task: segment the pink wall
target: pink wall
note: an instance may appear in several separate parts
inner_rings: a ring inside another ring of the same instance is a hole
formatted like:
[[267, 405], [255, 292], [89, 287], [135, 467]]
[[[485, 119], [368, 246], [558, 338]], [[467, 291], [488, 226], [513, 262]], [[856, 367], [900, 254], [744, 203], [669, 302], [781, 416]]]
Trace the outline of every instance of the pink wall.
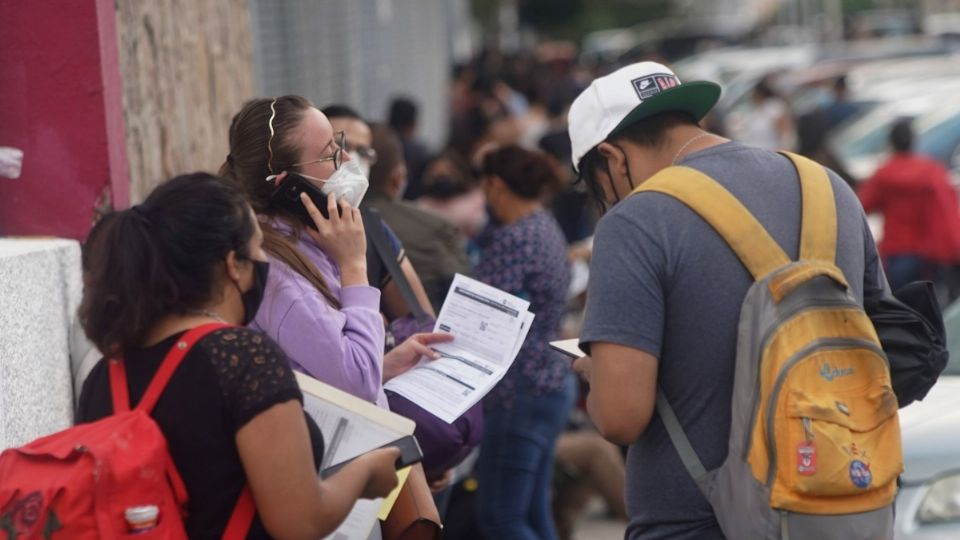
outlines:
[[0, 1], [0, 146], [12, 146], [24, 150], [22, 175], [19, 179], [0, 178], [0, 235], [52, 235], [79, 239], [85, 236], [91, 225], [98, 197], [110, 191], [115, 208], [129, 205], [129, 184], [124, 135], [122, 92], [118, 58], [116, 20], [113, 0], [72, 0], [65, 2], [33, 1], [20, 2]]

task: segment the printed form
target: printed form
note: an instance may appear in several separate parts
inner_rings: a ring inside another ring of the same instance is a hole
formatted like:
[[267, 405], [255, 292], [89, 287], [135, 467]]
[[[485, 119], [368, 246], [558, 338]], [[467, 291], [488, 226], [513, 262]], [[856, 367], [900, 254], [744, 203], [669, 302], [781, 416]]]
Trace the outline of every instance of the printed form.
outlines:
[[435, 328], [435, 332], [448, 332], [454, 335], [454, 341], [435, 345], [433, 349], [442, 356], [436, 360], [423, 360], [413, 369], [389, 381], [384, 387], [405, 397], [450, 424], [482, 398], [502, 379], [518, 354], [535, 316], [528, 310], [530, 302], [457, 273], [438, 316]]
[[[414, 422], [350, 395], [301, 373], [297, 372], [296, 377], [303, 394], [304, 411], [312, 417], [323, 434], [325, 447], [321, 470], [379, 447], [415, 431]], [[384, 516], [395, 500], [396, 495], [410, 470], [398, 471], [398, 487], [385, 503], [384, 499], [361, 499], [356, 502], [344, 522], [324, 540], [367, 540], [377, 521], [378, 516]]]

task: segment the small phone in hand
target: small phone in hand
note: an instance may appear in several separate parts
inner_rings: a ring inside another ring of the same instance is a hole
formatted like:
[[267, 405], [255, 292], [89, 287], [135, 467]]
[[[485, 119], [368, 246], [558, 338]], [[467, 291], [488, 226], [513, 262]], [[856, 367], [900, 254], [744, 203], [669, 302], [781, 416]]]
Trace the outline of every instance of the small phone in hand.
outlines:
[[288, 172], [270, 195], [271, 204], [278, 208], [282, 209], [296, 217], [305, 225], [314, 229], [317, 228], [300, 197], [301, 193], [306, 193], [323, 217], [329, 219], [327, 196], [305, 178], [297, 173]]
[[571, 339], [554, 341], [549, 342], [549, 346], [554, 350], [566, 356], [571, 359], [575, 359], [588, 355], [578, 347], [579, 338], [573, 338]]
[[[395, 463], [395, 469], [399, 470], [422, 461], [423, 455], [415, 436], [408, 435], [379, 447], [380, 448], [396, 447], [400, 449], [400, 456]], [[331, 476], [356, 458], [355, 457], [328, 467], [320, 471], [320, 475], [321, 479], [325, 479]]]

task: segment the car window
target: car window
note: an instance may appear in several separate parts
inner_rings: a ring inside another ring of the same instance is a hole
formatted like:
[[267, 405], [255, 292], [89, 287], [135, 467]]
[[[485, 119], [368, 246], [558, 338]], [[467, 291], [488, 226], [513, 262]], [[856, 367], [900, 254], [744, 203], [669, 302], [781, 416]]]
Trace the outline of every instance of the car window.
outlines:
[[953, 116], [946, 119], [922, 132], [917, 143], [917, 151], [930, 156], [946, 164], [960, 143], [960, 112], [955, 111]]
[[950, 360], [943, 374], [948, 375], [960, 375], [960, 299], [949, 306], [944, 313], [944, 320], [947, 337], [947, 343]]

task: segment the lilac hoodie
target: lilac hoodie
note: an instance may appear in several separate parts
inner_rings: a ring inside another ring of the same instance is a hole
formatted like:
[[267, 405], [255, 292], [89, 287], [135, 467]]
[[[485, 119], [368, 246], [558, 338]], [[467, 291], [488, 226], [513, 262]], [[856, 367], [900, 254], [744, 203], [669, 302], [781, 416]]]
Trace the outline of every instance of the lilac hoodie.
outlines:
[[[251, 327], [262, 330], [279, 343], [290, 359], [294, 368], [335, 387], [385, 408], [389, 406], [382, 387], [383, 354], [385, 339], [384, 322], [379, 311], [380, 291], [372, 286], [355, 286], [341, 287], [339, 267], [308, 235], [304, 234], [296, 246], [321, 272], [333, 296], [338, 298], [342, 306], [340, 310], [335, 309], [309, 281], [283, 262], [269, 255], [270, 267], [264, 298]], [[288, 227], [278, 224], [277, 229], [282, 233], [290, 231]]]

